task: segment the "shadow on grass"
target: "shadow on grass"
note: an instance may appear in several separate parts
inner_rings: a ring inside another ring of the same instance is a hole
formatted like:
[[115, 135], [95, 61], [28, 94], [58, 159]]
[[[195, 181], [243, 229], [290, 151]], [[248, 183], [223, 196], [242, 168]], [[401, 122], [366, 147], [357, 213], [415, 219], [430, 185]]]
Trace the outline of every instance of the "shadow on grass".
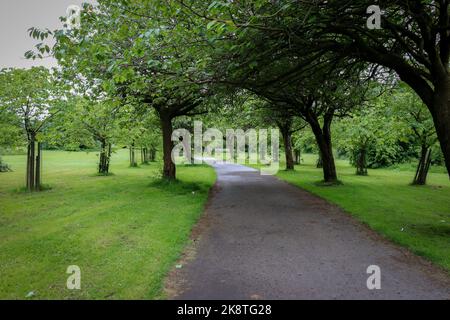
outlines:
[[52, 190], [52, 188], [51, 186], [46, 184], [42, 184], [39, 190], [31, 191], [28, 190], [25, 186], [18, 188], [12, 190], [13, 193], [26, 194], [32, 194], [37, 193], [44, 192]]
[[450, 237], [450, 226], [448, 222], [439, 222], [439, 221], [435, 223], [437, 224], [429, 224], [411, 225], [410, 228], [413, 231], [420, 234], [424, 235], [428, 237], [441, 237], [446, 238]]
[[95, 174], [90, 174], [89, 177], [108, 177], [115, 176], [115, 174], [113, 173], [93, 173]]
[[200, 183], [190, 182], [186, 182], [179, 180], [171, 180], [160, 178], [153, 181], [149, 184], [149, 187], [156, 188], [163, 191], [178, 195], [183, 194], [190, 193], [203, 192], [209, 188], [206, 184]]
[[315, 181], [314, 185], [320, 187], [335, 187], [342, 186], [343, 184], [343, 182], [339, 180], [333, 181], [322, 181], [324, 180], [316, 182]]

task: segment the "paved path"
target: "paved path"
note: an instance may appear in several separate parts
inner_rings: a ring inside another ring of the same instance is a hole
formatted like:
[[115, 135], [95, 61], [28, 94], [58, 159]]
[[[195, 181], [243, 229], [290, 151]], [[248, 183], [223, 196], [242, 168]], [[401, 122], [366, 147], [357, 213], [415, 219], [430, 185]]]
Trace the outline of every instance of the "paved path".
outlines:
[[[196, 241], [194, 257], [185, 261], [183, 268], [174, 271], [169, 282], [176, 291], [171, 291], [177, 299], [450, 299], [450, 283], [448, 275], [421, 259], [386, 241], [351, 218], [336, 207], [302, 190], [269, 176], [262, 176], [257, 172], [241, 165], [214, 165], [218, 173], [218, 182], [205, 215], [194, 233]], [[381, 269], [381, 290], [368, 290], [366, 284], [368, 276], [366, 270], [369, 265], [378, 265]]]

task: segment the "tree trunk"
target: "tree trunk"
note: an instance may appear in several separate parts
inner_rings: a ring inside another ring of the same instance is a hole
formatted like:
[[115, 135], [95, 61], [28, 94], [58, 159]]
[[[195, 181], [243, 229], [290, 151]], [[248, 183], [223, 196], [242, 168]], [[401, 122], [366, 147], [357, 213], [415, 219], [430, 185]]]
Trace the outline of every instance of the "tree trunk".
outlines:
[[322, 156], [320, 151], [319, 149], [318, 160], [317, 158], [316, 168], [321, 169], [319, 168], [323, 168], [323, 163]]
[[27, 172], [26, 176], [27, 184], [27, 190], [30, 191], [34, 191], [35, 189], [35, 160], [36, 162], [35, 151], [36, 137], [34, 133], [30, 133], [29, 136], [28, 148], [27, 152], [28, 156], [27, 161]]
[[291, 135], [290, 128], [280, 128], [283, 137], [283, 141], [285, 149], [286, 166], [286, 170], [294, 170], [294, 162], [292, 148], [292, 139]]
[[[36, 137], [35, 133], [29, 133], [28, 135], [29, 139], [27, 149], [27, 154], [26, 177], [26, 184], [27, 190], [31, 192], [34, 191], [41, 191], [41, 170], [42, 148], [41, 144], [36, 142]], [[36, 148], [36, 143], [37, 143], [37, 151]]]
[[295, 164], [300, 165], [301, 163], [301, 151], [299, 149], [295, 149], [294, 151], [295, 157]]
[[172, 156], [171, 156], [173, 148], [172, 135], [173, 130], [172, 123], [172, 118], [167, 116], [160, 115], [160, 119], [161, 123], [163, 138], [163, 163], [164, 161], [163, 170], [163, 178], [170, 180], [176, 180], [176, 167], [172, 160]]
[[323, 128], [321, 128], [318, 119], [310, 116], [309, 123], [315, 136], [319, 148], [320, 154], [320, 158], [322, 162], [323, 174], [325, 183], [330, 183], [334, 184], [338, 182], [336, 169], [334, 159], [332, 147], [331, 134], [331, 124], [333, 116], [329, 114], [324, 116], [324, 123]]
[[111, 144], [107, 144], [106, 140], [102, 140], [104, 141], [101, 141], [101, 149], [99, 163], [98, 173], [101, 174], [105, 175], [109, 174], [109, 167], [111, 152]]
[[136, 156], [135, 148], [135, 144], [133, 142], [129, 148], [130, 150], [130, 167], [137, 167]]
[[40, 191], [41, 189], [41, 167], [42, 151], [42, 147], [40, 142], [38, 142], [37, 145], [37, 153], [35, 165], [35, 182], [34, 187], [35, 191]]
[[413, 184], [416, 185], [424, 185], [426, 184], [427, 176], [431, 163], [432, 158], [431, 155], [432, 149], [425, 145], [422, 145], [421, 150], [421, 155], [414, 180], [413, 179]]
[[447, 170], [450, 179], [450, 77], [446, 75], [446, 80], [441, 81], [436, 87], [436, 92], [435, 94], [432, 108], [430, 108], [433, 118], [437, 134], [444, 157]]
[[107, 173], [109, 173], [109, 169], [111, 157], [112, 151], [112, 145], [110, 142], [108, 145], [108, 151], [107, 155], [108, 155], [106, 160], [108, 161], [106, 163]]
[[366, 152], [367, 151], [363, 148], [359, 150], [356, 156], [355, 162], [356, 168], [356, 175], [365, 176], [369, 175], [368, 174], [367, 167]]
[[150, 148], [149, 157], [149, 161], [154, 162], [156, 161], [156, 149], [153, 147]]
[[31, 187], [30, 181], [31, 163], [31, 143], [32, 142], [28, 141], [27, 150], [27, 156], [26, 175], [26, 187], [28, 191], [31, 191], [32, 185]]

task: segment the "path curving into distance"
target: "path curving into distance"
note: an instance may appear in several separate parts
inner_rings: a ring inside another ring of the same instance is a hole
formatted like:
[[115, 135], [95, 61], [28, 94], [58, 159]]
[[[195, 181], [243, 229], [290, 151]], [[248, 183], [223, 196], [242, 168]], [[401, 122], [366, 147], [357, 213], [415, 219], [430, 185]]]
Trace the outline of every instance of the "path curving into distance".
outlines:
[[[450, 279], [447, 274], [404, 249], [392, 244], [359, 223], [335, 206], [309, 193], [270, 176], [261, 176], [258, 171], [243, 166], [231, 164], [214, 164], [218, 177], [217, 185], [204, 215], [193, 234], [195, 245], [182, 267], [173, 271], [168, 281], [172, 298], [177, 299], [376, 299], [450, 299]], [[368, 290], [366, 283], [369, 276], [366, 272], [369, 265], [378, 265], [381, 270], [381, 290]]]

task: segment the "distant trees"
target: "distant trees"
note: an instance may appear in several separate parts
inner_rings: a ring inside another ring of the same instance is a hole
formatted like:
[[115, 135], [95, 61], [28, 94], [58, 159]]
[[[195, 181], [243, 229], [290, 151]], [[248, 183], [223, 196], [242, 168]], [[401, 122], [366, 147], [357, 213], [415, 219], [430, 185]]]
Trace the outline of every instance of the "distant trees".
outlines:
[[388, 99], [388, 100], [398, 121], [404, 123], [405, 129], [405, 133], [413, 144], [419, 147], [419, 160], [415, 176], [413, 180], [413, 184], [418, 185], [425, 185], [428, 173], [432, 160], [432, 149], [438, 140], [432, 118], [430, 112], [422, 102], [418, 100], [415, 93], [408, 87], [401, 85]]
[[367, 175], [367, 168], [377, 168], [411, 160], [418, 152], [419, 160], [413, 184], [422, 185], [426, 184], [426, 179], [432, 160], [432, 148], [437, 142], [436, 132], [431, 115], [425, 105], [418, 99], [413, 91], [403, 83], [399, 83], [395, 88], [389, 90], [372, 101], [363, 105], [352, 112], [350, 117], [339, 121], [336, 125], [337, 141], [338, 149], [345, 152], [350, 158], [351, 163], [355, 165], [357, 175]]
[[[324, 179], [327, 184], [339, 183], [333, 152], [332, 126], [337, 119], [352, 115], [348, 122], [353, 126], [342, 131], [347, 144], [345, 148], [357, 168], [357, 174], [366, 175], [368, 167], [387, 163], [402, 147], [392, 145], [399, 141], [407, 145], [406, 138], [382, 138], [387, 118], [402, 116], [390, 109], [390, 116], [359, 108], [369, 99], [368, 84], [372, 80], [385, 84], [378, 76], [395, 73], [416, 92], [431, 113], [431, 118], [424, 118], [423, 105], [409, 103], [414, 110], [403, 115], [403, 119], [415, 119], [416, 123], [428, 123], [425, 131], [411, 123], [410, 127], [422, 150], [415, 183], [423, 184], [429, 167], [433, 134], [427, 129], [431, 119], [444, 154], [446, 165], [450, 169], [449, 66], [449, 1], [383, 1], [382, 29], [366, 28], [368, 0], [348, 1], [315, 1], [299, 4], [294, 0], [271, 1], [258, 0], [249, 2], [217, 0], [198, 1], [190, 0], [169, 2], [151, 1], [115, 1], [103, 0], [96, 5], [84, 4], [81, 28], [54, 31], [31, 29], [30, 34], [41, 42], [51, 34], [57, 42], [52, 49], [42, 43], [37, 45], [37, 53], [27, 52], [30, 58], [49, 52], [58, 59], [66, 80], [73, 82], [73, 90], [79, 91], [79, 82], [88, 81], [95, 92], [84, 90], [85, 97], [96, 96], [96, 102], [120, 101], [121, 107], [131, 104], [153, 110], [160, 125], [164, 178], [176, 179], [176, 167], [171, 158], [173, 145], [172, 132], [177, 118], [198, 116], [210, 111], [212, 105], [207, 102], [220, 91], [250, 92], [269, 105], [275, 123], [282, 133], [286, 154], [287, 169], [292, 169], [300, 157], [299, 150], [291, 144], [296, 120], [309, 125], [316, 141]], [[118, 127], [128, 130], [126, 136], [120, 139], [130, 147], [130, 166], [137, 166], [136, 150], [141, 147], [141, 162], [146, 163], [154, 157], [154, 136], [148, 140], [147, 124], [138, 113], [125, 111], [125, 119]], [[111, 146], [99, 140], [102, 148], [99, 171], [107, 171]], [[104, 106], [95, 106], [101, 115]], [[247, 113], [244, 105], [238, 112]]]
[[[387, 115], [387, 108], [382, 103], [378, 103], [373, 106], [367, 105], [353, 111], [350, 117], [340, 120], [336, 125], [337, 148], [347, 153], [351, 162], [356, 168], [356, 174], [364, 176], [368, 174], [367, 169], [388, 164], [390, 157], [395, 159], [397, 151], [396, 146], [400, 137], [399, 133], [394, 126], [393, 119]], [[380, 158], [380, 154], [385, 158]]]
[[330, 1], [313, 1], [309, 5], [294, 7], [292, 12], [296, 12], [305, 19], [294, 19], [292, 24], [286, 27], [295, 32], [290, 33], [291, 41], [298, 43], [291, 45], [301, 53], [310, 43], [312, 50], [319, 52], [332, 51], [343, 55], [348, 59], [356, 59], [380, 65], [393, 70], [414, 90], [428, 108], [432, 116], [437, 135], [444, 155], [448, 173], [450, 178], [450, 9], [450, 0], [430, 1], [382, 1], [380, 5], [383, 11], [381, 29], [373, 30], [363, 26], [368, 17], [366, 8], [374, 3], [369, 0], [348, 1], [344, 0]]
[[[102, 1], [95, 9], [90, 5], [84, 5], [81, 28], [71, 30], [41, 31], [33, 29], [31, 33], [36, 39], [42, 40], [51, 35], [55, 37], [56, 43], [51, 52], [58, 60], [65, 73], [73, 77], [84, 77], [97, 84], [113, 99], [122, 99], [126, 104], [130, 100], [134, 103], [142, 104], [154, 109], [159, 117], [163, 144], [163, 178], [176, 179], [176, 168], [171, 158], [173, 144], [172, 139], [173, 119], [182, 116], [190, 116], [198, 113], [197, 109], [209, 94], [207, 84], [196, 80], [196, 74], [203, 72], [200, 52], [206, 49], [195, 46], [183, 46], [179, 33], [190, 29], [191, 23], [172, 19], [178, 14], [176, 8], [155, 2], [118, 2]], [[37, 49], [42, 48], [43, 44], [38, 44]], [[34, 57], [31, 51], [27, 56]]]
[[[274, 1], [222, 1], [212, 0], [199, 2], [194, 0], [181, 1], [180, 9], [194, 16], [202, 18], [212, 34], [207, 39], [217, 47], [217, 52], [226, 52], [229, 59], [216, 59], [217, 67], [224, 72], [228, 72], [230, 68], [234, 70], [233, 75], [239, 75], [237, 83], [245, 81], [253, 71], [264, 69], [270, 73], [284, 66], [276, 78], [268, 77], [267, 83], [273, 84], [286, 83], [304, 75], [305, 69], [314, 71], [322, 62], [323, 58], [331, 53], [337, 58], [348, 63], [350, 67], [356, 63], [361, 62], [383, 67], [385, 72], [392, 70], [417, 93], [431, 113], [450, 178], [450, 71], [449, 67], [450, 49], [450, 0], [428, 1], [389, 0], [379, 2], [382, 12], [380, 28], [367, 28], [367, 8], [375, 3], [370, 0], [349, 1], [345, 0], [329, 1], [325, 0], [302, 2], [292, 0]], [[281, 61], [290, 60], [290, 65]], [[244, 58], [236, 61], [235, 56]]]
[[343, 80], [339, 79], [339, 69], [331, 70], [327, 73], [322, 69], [313, 76], [311, 75], [309, 83], [297, 80], [283, 86], [262, 89], [257, 91], [261, 95], [272, 102], [284, 105], [287, 110], [291, 110], [298, 117], [309, 125], [315, 137], [317, 144], [323, 172], [323, 181], [328, 184], [332, 184], [339, 183], [335, 163], [333, 151], [331, 125], [336, 117], [344, 117], [354, 108], [363, 102], [366, 97], [366, 90], [360, 82], [358, 73], [349, 76]]
[[9, 149], [23, 145], [24, 137], [22, 133], [21, 127], [17, 125], [21, 121], [16, 117], [18, 116], [10, 111], [13, 111], [8, 109], [0, 107], [0, 172], [8, 172], [12, 169], [1, 158], [1, 154], [4, 150]]
[[48, 122], [57, 114], [61, 111], [61, 102], [65, 99], [64, 92], [50, 71], [44, 68], [32, 68], [28, 70], [18, 69], [4, 69], [0, 71], [0, 107], [2, 111], [10, 114], [15, 121], [14, 126], [22, 128], [27, 142], [27, 153], [26, 186], [29, 191], [37, 191], [41, 190], [41, 180], [42, 140], [40, 134]]
[[3, 161], [0, 155], [0, 172], [8, 172], [12, 171], [10, 167], [4, 162]]
[[302, 119], [289, 107], [281, 103], [265, 102], [267, 103], [260, 103], [261, 107], [257, 109], [258, 113], [255, 112], [255, 118], [262, 122], [262, 124], [276, 126], [280, 131], [283, 143], [285, 156], [286, 168], [287, 171], [294, 170], [294, 166], [299, 161], [298, 157], [294, 157], [294, 149], [293, 134], [307, 127], [307, 123]]
[[117, 141], [119, 126], [119, 122], [121, 114], [121, 104], [116, 101], [108, 100], [101, 101], [87, 97], [74, 97], [64, 115], [65, 120], [61, 125], [70, 132], [74, 139], [80, 136], [88, 136], [99, 145], [99, 154], [98, 173], [101, 175], [108, 175], [110, 172], [110, 164], [113, 144]]

